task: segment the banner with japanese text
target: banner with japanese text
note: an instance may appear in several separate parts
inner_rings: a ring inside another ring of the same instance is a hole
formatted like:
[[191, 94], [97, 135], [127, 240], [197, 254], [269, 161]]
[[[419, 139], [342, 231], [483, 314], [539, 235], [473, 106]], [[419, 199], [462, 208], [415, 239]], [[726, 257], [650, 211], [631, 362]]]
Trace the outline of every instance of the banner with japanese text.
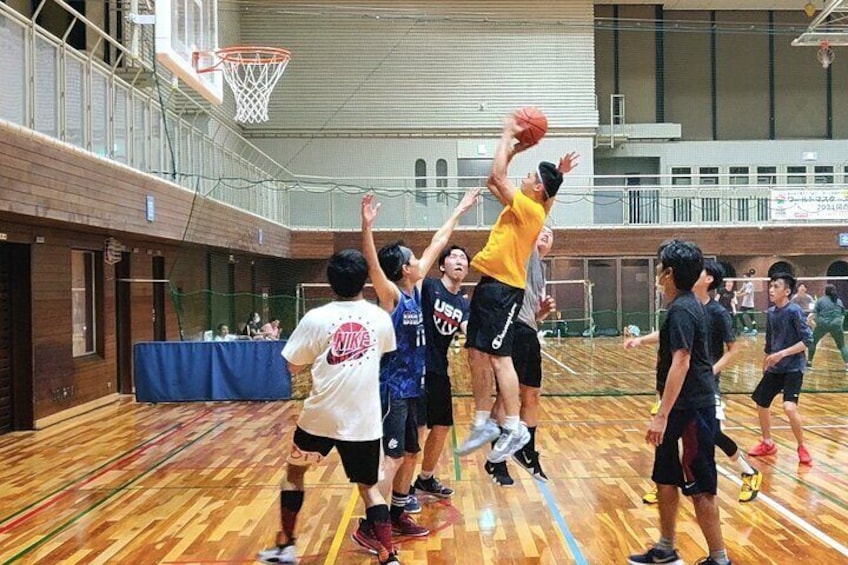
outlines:
[[816, 190], [804, 189], [773, 189], [770, 196], [771, 216], [772, 220], [848, 220], [848, 189], [841, 188]]

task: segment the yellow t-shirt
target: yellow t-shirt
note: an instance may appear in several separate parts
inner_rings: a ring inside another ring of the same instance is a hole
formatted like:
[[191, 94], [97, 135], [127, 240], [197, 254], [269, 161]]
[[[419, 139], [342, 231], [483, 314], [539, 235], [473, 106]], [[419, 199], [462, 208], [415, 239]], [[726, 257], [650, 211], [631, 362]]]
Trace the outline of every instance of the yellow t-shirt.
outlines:
[[535, 245], [539, 234], [544, 225], [546, 214], [544, 206], [528, 197], [519, 190], [516, 193], [512, 203], [504, 208], [492, 230], [485, 246], [473, 259], [471, 265], [480, 272], [512, 287], [524, 289], [526, 284], [526, 265]]

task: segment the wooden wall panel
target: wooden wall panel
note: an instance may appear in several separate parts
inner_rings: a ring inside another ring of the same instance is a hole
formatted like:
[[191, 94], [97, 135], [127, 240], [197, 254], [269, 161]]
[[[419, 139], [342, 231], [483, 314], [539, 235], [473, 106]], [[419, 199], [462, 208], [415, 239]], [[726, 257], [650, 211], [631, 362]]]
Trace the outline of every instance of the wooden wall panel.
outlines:
[[[97, 157], [71, 146], [31, 131], [4, 122], [0, 124], [0, 188], [0, 210], [44, 224], [85, 226], [87, 232], [98, 231], [110, 235], [134, 234], [146, 240], [170, 240], [176, 243], [187, 241], [215, 247], [225, 245], [230, 249], [262, 255], [284, 255], [288, 253], [289, 231], [277, 224], [259, 219], [217, 202], [200, 198], [195, 202], [193, 192], [111, 161]], [[148, 195], [155, 197], [156, 220], [148, 223], [145, 216], [145, 202]], [[263, 230], [264, 240], [261, 246], [252, 230], [245, 230], [244, 225]]]

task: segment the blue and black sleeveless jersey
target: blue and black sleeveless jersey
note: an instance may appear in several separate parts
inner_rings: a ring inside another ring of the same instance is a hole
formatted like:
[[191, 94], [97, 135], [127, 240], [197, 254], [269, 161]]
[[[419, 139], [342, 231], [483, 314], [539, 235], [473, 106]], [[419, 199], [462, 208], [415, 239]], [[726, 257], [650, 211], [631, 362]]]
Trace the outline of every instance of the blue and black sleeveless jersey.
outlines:
[[416, 398], [422, 395], [422, 384], [425, 368], [425, 335], [420, 290], [416, 287], [411, 297], [400, 291], [400, 299], [394, 311], [391, 315], [396, 335], [397, 348], [395, 352], [386, 355], [382, 358], [380, 376], [381, 394], [391, 393], [393, 398]]

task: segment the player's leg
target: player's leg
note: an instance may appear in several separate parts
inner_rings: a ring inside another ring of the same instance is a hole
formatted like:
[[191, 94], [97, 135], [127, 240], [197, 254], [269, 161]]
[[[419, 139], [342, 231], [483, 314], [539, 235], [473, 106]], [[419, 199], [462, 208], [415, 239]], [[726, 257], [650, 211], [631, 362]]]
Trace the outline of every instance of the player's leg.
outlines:
[[475, 404], [475, 413], [468, 436], [455, 450], [458, 455], [466, 455], [471, 452], [482, 447], [500, 435], [500, 430], [496, 422], [490, 418], [492, 403], [493, 372], [488, 355], [475, 348], [468, 348], [469, 365], [472, 378], [472, 388]]
[[[484, 469], [494, 483], [502, 487], [512, 487], [515, 481], [511, 476], [509, 472], [507, 462], [503, 461], [496, 463], [491, 462], [487, 460], [484, 465]], [[499, 422], [503, 422], [504, 418], [504, 411], [502, 398], [498, 391], [494, 405], [492, 409], [492, 420]], [[499, 438], [492, 439], [491, 446], [494, 448]], [[503, 432], [502, 427], [499, 431]]]
[[529, 442], [512, 456], [520, 466], [538, 480], [547, 481], [547, 477], [540, 464], [539, 453], [535, 444], [541, 388], [542, 372], [541, 346], [535, 329], [518, 322], [515, 329], [516, 332], [513, 351], [513, 361], [517, 374], [519, 382], [520, 406], [520, 419], [527, 426], [530, 437]]
[[304, 476], [309, 466], [318, 463], [329, 454], [334, 445], [334, 440], [309, 434], [300, 428], [296, 428], [291, 450], [287, 460], [287, 468], [286, 475], [281, 484], [280, 506], [281, 529], [278, 533], [275, 546], [259, 552], [258, 559], [264, 563], [296, 563], [295, 544], [296, 538], [295, 531], [297, 519], [304, 500]]
[[444, 448], [447, 436], [453, 424], [452, 395], [450, 379], [448, 375], [443, 375], [428, 373], [425, 379], [427, 396], [426, 424], [430, 428], [424, 445], [421, 472], [413, 485], [417, 492], [424, 493], [441, 498], [449, 498], [454, 491], [440, 482], [435, 476], [435, 470]]
[[752, 399], [756, 402], [758, 418], [760, 424], [762, 439], [755, 447], [749, 450], [748, 454], [755, 457], [772, 455], [777, 452], [777, 447], [771, 437], [771, 428], [770, 407], [773, 400], [783, 388], [783, 376], [768, 372], [766, 372], [752, 394]]
[[379, 556], [380, 564], [397, 563], [393, 546], [388, 506], [379, 489], [378, 483], [381, 455], [381, 440], [355, 442], [337, 442], [337, 447], [344, 470], [350, 482], [355, 483], [365, 506], [366, 518], [360, 520], [360, 526], [352, 535], [352, 539], [360, 546]]
[[392, 487], [390, 513], [393, 532], [400, 535], [419, 537], [429, 535], [429, 530], [415, 523], [406, 511], [406, 507], [409, 502], [409, 489], [420, 449], [418, 441], [417, 404], [417, 398], [402, 399], [403, 409], [397, 411], [404, 413], [401, 417], [402, 421], [397, 428], [399, 441], [398, 450], [401, 454], [400, 462], [392, 482]]
[[783, 404], [784, 412], [789, 420], [792, 431], [797, 443], [797, 450], [800, 463], [806, 465], [812, 465], [812, 458], [804, 443], [804, 437], [801, 418], [798, 407], [798, 403], [803, 380], [803, 373], [799, 372], [794, 372], [785, 374]]

